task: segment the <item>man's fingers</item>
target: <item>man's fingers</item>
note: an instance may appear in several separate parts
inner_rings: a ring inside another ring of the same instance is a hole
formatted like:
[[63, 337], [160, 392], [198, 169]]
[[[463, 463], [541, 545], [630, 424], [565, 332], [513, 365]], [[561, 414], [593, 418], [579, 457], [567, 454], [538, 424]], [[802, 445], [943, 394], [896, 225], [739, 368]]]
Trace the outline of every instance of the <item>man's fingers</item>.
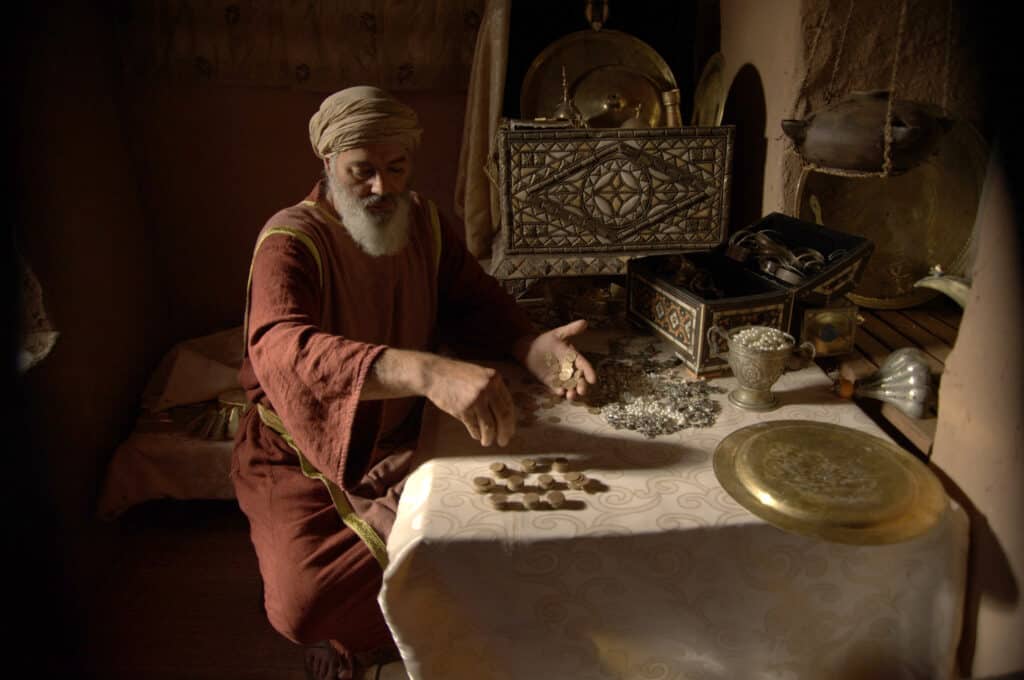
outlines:
[[495, 440], [497, 433], [497, 425], [492, 410], [488, 404], [483, 404], [476, 407], [475, 411], [479, 424], [480, 436], [479, 440], [482, 446], [489, 447]]
[[584, 319], [580, 319], [552, 330], [553, 333], [558, 339], [563, 340], [583, 332], [587, 327], [587, 321]]
[[481, 433], [479, 424], [479, 420], [474, 409], [470, 409], [459, 415], [459, 418], [466, 428], [471, 438], [478, 441], [481, 439]]
[[[577, 356], [576, 363], [576, 367], [582, 371], [586, 383], [595, 384], [597, 380], [597, 375], [596, 371], [587, 359], [581, 354]], [[586, 387], [582, 385], [583, 389], [579, 390], [582, 395]]]
[[493, 405], [493, 410], [497, 426], [496, 440], [499, 446], [506, 446], [515, 433], [516, 423], [516, 414], [515, 407], [510, 394], [504, 384], [500, 383], [497, 388]]

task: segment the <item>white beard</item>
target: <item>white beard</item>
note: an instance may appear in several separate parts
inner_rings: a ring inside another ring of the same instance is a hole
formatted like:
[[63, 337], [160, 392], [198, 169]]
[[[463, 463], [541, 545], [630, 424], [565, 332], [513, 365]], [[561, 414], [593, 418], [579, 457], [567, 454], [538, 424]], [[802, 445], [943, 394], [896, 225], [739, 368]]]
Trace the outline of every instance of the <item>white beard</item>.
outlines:
[[[336, 181], [332, 175], [327, 173], [328, 189], [333, 203], [346, 230], [363, 251], [372, 256], [384, 256], [397, 254], [408, 244], [410, 230], [410, 199], [408, 191], [383, 197], [372, 195], [362, 199], [353, 195]], [[391, 212], [380, 214], [371, 213], [367, 208], [388, 199], [395, 200], [395, 207]]]

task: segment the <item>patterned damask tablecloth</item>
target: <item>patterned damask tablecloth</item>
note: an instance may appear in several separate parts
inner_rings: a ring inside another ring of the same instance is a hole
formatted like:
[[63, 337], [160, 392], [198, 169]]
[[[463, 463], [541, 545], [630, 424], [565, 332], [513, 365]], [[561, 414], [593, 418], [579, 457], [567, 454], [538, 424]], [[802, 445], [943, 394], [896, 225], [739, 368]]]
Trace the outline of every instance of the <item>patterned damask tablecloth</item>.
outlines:
[[[967, 516], [954, 502], [933, 530], [909, 542], [883, 546], [845, 546], [781, 531], [754, 516], [723, 491], [712, 470], [712, 455], [720, 439], [741, 427], [766, 420], [803, 419], [835, 423], [885, 436], [856, 405], [833, 397], [828, 378], [814, 365], [784, 375], [774, 387], [782, 405], [769, 413], [752, 413], [732, 406], [724, 393], [716, 396], [723, 406], [715, 426], [651, 438], [613, 428], [585, 408], [565, 403], [543, 413], [532, 426], [520, 429], [509, 447], [484, 449], [468, 438], [461, 423], [432, 409], [426, 418], [420, 454], [425, 462], [409, 477], [388, 546], [390, 561], [379, 600], [413, 680], [454, 679], [806, 679], [950, 678], [954, 675], [954, 653], [959, 639], [967, 545]], [[524, 456], [549, 458], [560, 454], [607, 488], [599, 492], [567, 491], [567, 498], [584, 501], [578, 509], [498, 511], [473, 488], [473, 477], [489, 475], [490, 462], [517, 465]], [[501, 367], [513, 391], [529, 382], [518, 367]], [[735, 380], [723, 377], [712, 382], [730, 390]]]

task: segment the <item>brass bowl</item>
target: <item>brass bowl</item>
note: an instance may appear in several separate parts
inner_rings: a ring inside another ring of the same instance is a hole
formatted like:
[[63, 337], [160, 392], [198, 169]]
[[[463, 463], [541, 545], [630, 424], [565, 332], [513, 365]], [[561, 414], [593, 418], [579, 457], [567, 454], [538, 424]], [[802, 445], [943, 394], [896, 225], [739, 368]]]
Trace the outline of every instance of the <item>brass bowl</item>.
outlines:
[[607, 65], [592, 69], [576, 80], [572, 87], [572, 100], [590, 127], [603, 128], [617, 128], [627, 121], [636, 117], [639, 106], [639, 119], [646, 123], [646, 127], [658, 127], [664, 124], [660, 93], [654, 82], [634, 68], [618, 65]]
[[713, 457], [714, 471], [721, 485], [737, 502], [758, 517], [781, 529], [845, 544], [889, 544], [913, 539], [933, 528], [949, 505], [940, 482], [924, 463], [891, 442], [848, 427], [813, 421], [782, 420], [755, 424], [733, 432], [720, 442]]

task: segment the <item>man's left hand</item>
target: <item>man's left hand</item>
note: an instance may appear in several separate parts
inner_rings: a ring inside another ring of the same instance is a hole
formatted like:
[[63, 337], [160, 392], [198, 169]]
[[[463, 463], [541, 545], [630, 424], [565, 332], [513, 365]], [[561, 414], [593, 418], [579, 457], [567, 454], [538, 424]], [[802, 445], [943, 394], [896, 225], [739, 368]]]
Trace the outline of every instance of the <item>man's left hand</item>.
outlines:
[[587, 326], [586, 320], [580, 319], [524, 341], [529, 343], [517, 355], [524, 366], [554, 393], [572, 400], [585, 394], [587, 385], [595, 385], [597, 378], [596, 372], [588, 360], [574, 348], [568, 339], [583, 332]]

